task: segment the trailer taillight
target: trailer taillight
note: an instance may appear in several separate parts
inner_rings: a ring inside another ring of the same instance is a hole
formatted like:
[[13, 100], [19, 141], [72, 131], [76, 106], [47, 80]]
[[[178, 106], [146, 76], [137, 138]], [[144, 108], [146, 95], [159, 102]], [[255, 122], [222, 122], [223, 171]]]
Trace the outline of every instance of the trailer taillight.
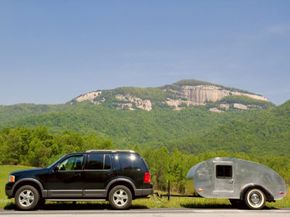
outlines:
[[150, 172], [145, 172], [144, 175], [144, 180], [143, 178], [144, 182], [145, 183], [151, 183], [151, 176]]
[[282, 191], [281, 192], [280, 190], [279, 195], [284, 195], [286, 193]]
[[204, 188], [200, 187], [196, 190], [199, 192], [203, 192], [204, 190]]

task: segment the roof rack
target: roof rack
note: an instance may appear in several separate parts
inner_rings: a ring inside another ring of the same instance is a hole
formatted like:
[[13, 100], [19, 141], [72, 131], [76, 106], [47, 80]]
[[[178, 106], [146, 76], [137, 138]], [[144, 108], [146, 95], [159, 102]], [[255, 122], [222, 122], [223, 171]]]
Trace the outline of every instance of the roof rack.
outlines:
[[95, 152], [126, 152], [135, 153], [135, 151], [131, 150], [111, 150], [97, 149], [96, 150], [94, 149], [90, 150], [87, 150], [86, 153]]

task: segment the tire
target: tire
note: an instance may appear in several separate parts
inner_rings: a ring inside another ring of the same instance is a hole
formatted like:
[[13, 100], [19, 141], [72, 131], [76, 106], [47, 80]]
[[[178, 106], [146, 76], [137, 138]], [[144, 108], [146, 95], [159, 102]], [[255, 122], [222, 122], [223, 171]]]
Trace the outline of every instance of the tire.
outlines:
[[233, 207], [236, 208], [241, 209], [245, 207], [245, 204], [243, 200], [237, 199], [229, 199], [230, 202]]
[[131, 206], [132, 202], [132, 194], [129, 188], [125, 186], [121, 185], [119, 185], [112, 188], [109, 193], [109, 200], [110, 204], [113, 209], [117, 209], [121, 210], [123, 209], [127, 209]]
[[30, 185], [25, 185], [21, 187], [16, 191], [15, 198], [16, 207], [21, 210], [32, 210], [36, 208], [38, 204], [40, 199], [40, 195], [37, 189], [34, 187]]
[[247, 208], [252, 209], [257, 209], [255, 210], [262, 209], [263, 209], [265, 205], [266, 199], [264, 192], [261, 190], [256, 188], [252, 188], [254, 189], [251, 189], [246, 192], [244, 200], [247, 207]]

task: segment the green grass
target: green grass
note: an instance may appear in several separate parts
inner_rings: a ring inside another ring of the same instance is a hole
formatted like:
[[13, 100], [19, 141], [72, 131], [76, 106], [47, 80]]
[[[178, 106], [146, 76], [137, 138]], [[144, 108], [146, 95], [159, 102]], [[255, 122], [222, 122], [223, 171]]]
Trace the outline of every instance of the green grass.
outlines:
[[[133, 201], [133, 208], [231, 208], [229, 201], [226, 199], [216, 199], [194, 198], [179, 198], [172, 197], [169, 202], [166, 197], [160, 198], [156, 196], [152, 196], [148, 199], [139, 199]], [[14, 166], [0, 165], [0, 208], [9, 207], [13, 207], [12, 203], [15, 203], [12, 199], [10, 200], [6, 198], [5, 191], [5, 185], [8, 180], [8, 176], [10, 172], [18, 170], [26, 169], [31, 167], [23, 166]], [[267, 207], [272, 208], [290, 208], [290, 188], [287, 195], [284, 199], [283, 199], [274, 203], [267, 203]], [[99, 209], [97, 208], [103, 209], [107, 207], [107, 203], [102, 202], [97, 204], [93, 203], [86, 203], [86, 205], [83, 203], [77, 203], [77, 208], [80, 209]], [[47, 206], [51, 206], [55, 209], [59, 209], [61, 208], [57, 205], [54, 206], [55, 203], [52, 203]], [[67, 204], [66, 208], [70, 209], [74, 207], [69, 204]]]
[[24, 166], [4, 165], [0, 165], [0, 208], [6, 207], [5, 206], [13, 201], [13, 200], [8, 199], [5, 194], [5, 185], [8, 181], [8, 176], [10, 172], [20, 170], [26, 169], [31, 167]]
[[159, 198], [155, 196], [152, 196], [148, 199], [138, 199], [134, 201], [133, 202], [133, 206], [140, 207], [145, 206], [149, 208], [231, 208], [231, 206], [227, 199], [207, 199], [203, 198], [177, 197], [173, 197], [169, 200], [169, 202], [167, 198]]

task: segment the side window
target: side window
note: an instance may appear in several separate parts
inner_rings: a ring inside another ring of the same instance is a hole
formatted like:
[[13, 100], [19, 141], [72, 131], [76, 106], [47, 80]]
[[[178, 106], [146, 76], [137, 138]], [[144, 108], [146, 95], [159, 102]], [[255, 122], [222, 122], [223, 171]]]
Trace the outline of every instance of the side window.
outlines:
[[111, 162], [110, 155], [101, 153], [90, 153], [92, 154], [88, 154], [88, 159], [86, 169], [91, 170], [96, 170], [111, 169]]
[[216, 168], [216, 178], [223, 179], [232, 178], [232, 166], [230, 165], [217, 165]]
[[121, 168], [121, 169], [126, 170], [135, 169], [139, 169], [146, 170], [146, 165], [144, 163], [143, 159], [136, 154], [130, 154], [123, 153], [119, 154], [119, 160]]
[[110, 169], [111, 169], [111, 160], [110, 155], [106, 154], [105, 153], [104, 160], [104, 168], [105, 170]]
[[84, 158], [83, 155], [78, 155], [80, 156], [72, 156], [66, 159], [59, 164], [58, 167], [60, 171], [65, 171], [80, 170], [82, 169], [83, 161]]

